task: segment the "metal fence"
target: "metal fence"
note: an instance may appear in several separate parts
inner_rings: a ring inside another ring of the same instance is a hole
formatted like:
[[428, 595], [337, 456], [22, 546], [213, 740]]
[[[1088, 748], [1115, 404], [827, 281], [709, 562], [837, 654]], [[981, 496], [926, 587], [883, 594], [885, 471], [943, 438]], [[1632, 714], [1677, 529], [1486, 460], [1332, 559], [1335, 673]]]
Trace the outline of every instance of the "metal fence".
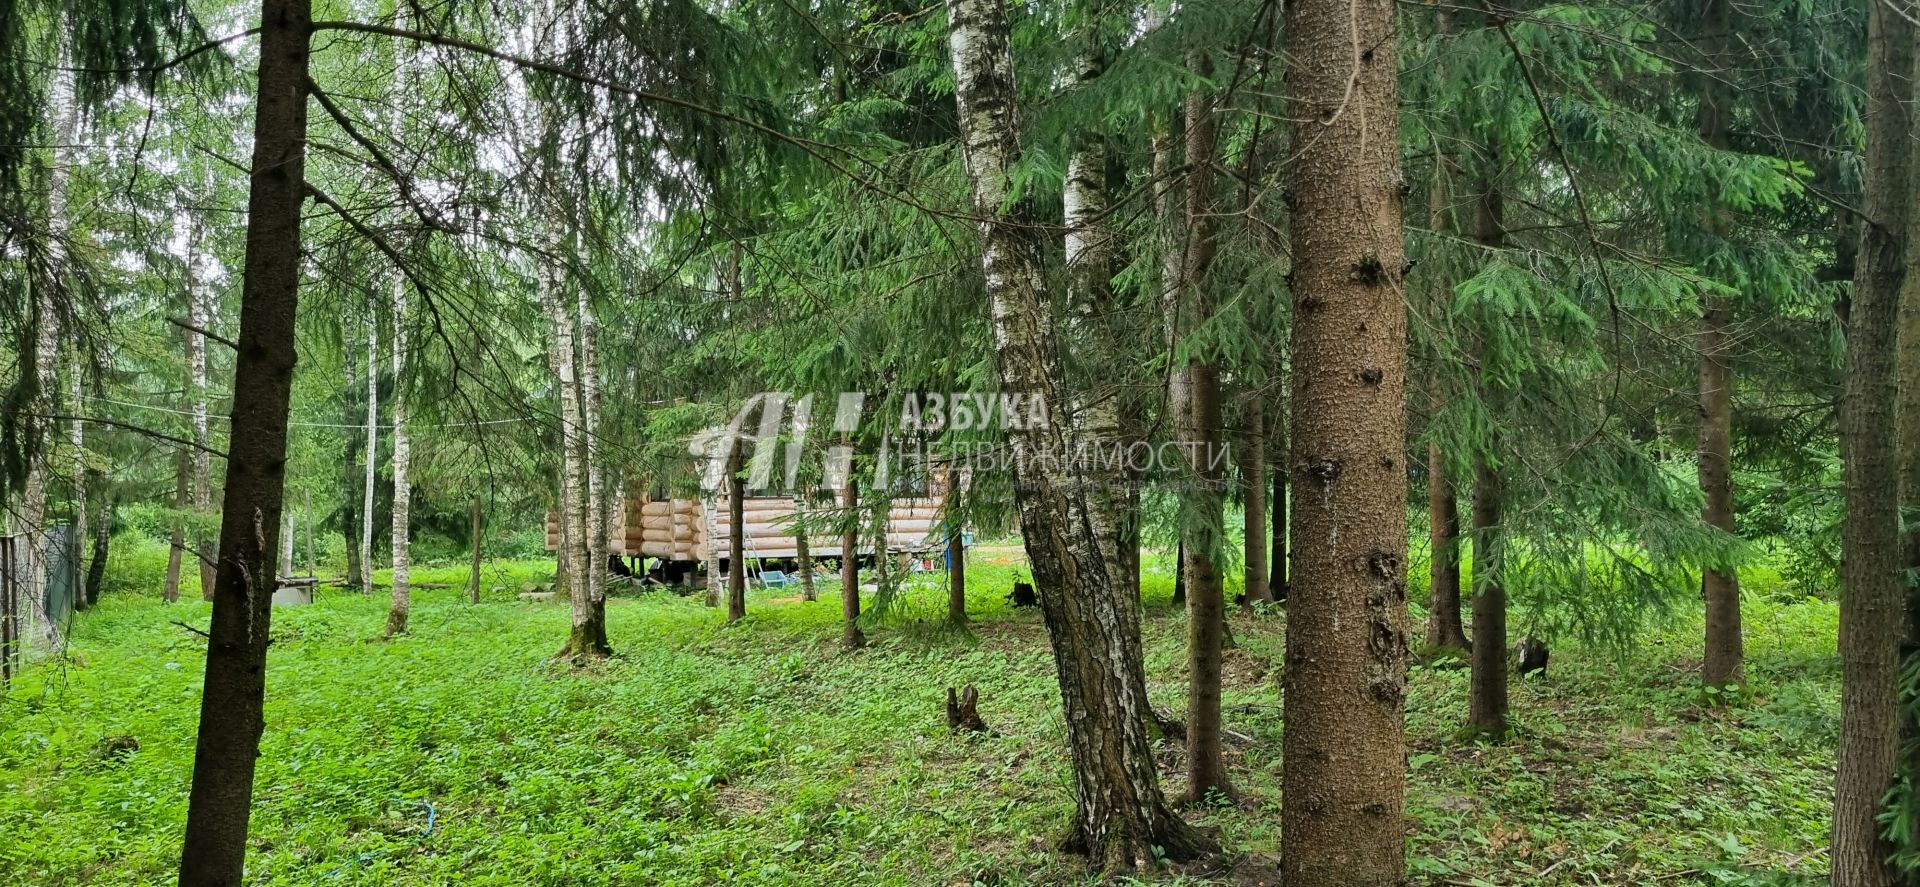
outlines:
[[41, 574], [44, 581], [38, 595], [29, 593], [28, 580], [36, 572], [32, 569], [33, 547], [27, 534], [0, 536], [0, 689], [8, 686], [20, 667], [28, 647], [36, 638], [61, 636], [80, 593], [80, 547], [74, 528], [69, 525], [58, 525], [44, 529], [46, 568]]

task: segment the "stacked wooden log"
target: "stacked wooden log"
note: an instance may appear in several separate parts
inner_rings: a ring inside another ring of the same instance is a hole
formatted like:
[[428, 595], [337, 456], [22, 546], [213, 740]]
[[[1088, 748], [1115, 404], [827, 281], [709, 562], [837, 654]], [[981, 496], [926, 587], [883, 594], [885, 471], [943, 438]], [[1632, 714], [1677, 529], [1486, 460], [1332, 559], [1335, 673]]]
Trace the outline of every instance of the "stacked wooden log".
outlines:
[[[629, 496], [610, 522], [609, 552], [617, 555], [661, 558], [677, 561], [703, 561], [730, 557], [727, 541], [731, 521], [724, 495], [709, 499], [677, 498], [657, 500], [642, 494]], [[748, 540], [745, 554], [751, 558], [790, 558], [798, 556], [795, 521], [795, 501], [790, 497], [748, 497], [743, 504], [744, 525]], [[890, 504], [886, 545], [892, 551], [922, 551], [942, 545], [942, 497], [897, 499]], [[839, 534], [817, 533], [809, 540], [812, 557], [840, 557]], [[547, 512], [547, 549], [558, 549], [556, 514]], [[712, 525], [714, 538], [708, 539], [707, 526]]]

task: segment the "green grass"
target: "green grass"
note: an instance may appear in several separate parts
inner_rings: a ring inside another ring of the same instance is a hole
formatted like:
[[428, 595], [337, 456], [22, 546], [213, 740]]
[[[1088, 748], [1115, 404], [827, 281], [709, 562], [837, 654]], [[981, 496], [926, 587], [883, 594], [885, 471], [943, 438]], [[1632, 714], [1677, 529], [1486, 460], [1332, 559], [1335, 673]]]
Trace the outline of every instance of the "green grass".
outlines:
[[[1056, 688], [1038, 613], [1010, 610], [1002, 598], [1018, 568], [990, 554], [972, 563], [974, 632], [943, 629], [944, 586], [924, 579], [901, 595], [862, 653], [838, 650], [838, 598], [806, 604], [755, 591], [745, 623], [730, 627], [698, 600], [657, 593], [610, 602], [610, 634], [620, 657], [578, 672], [549, 662], [566, 635], [566, 606], [514, 600], [519, 584], [542, 577], [538, 563], [496, 563], [483, 604], [463, 603], [464, 568], [420, 569], [418, 580], [449, 584], [417, 593], [411, 636], [381, 644], [385, 599], [334, 590], [313, 606], [275, 611], [266, 732], [257, 779], [248, 882], [262, 885], [1019, 884], [1079, 882], [1081, 865], [1049, 850], [1071, 807]], [[1465, 717], [1465, 671], [1413, 670], [1410, 709], [1409, 842], [1414, 884], [1816, 883], [1823, 872], [1833, 747], [1838, 720], [1834, 606], [1754, 594], [1746, 610], [1753, 694], [1728, 709], [1698, 704], [1696, 625], [1679, 625], [1650, 638], [1630, 663], [1568, 643], [1556, 646], [1550, 679], [1517, 682], [1513, 699], [1519, 738], [1502, 746], [1459, 745], [1450, 738]], [[156, 573], [141, 592], [124, 589], [78, 620], [69, 659], [35, 666], [0, 704], [0, 885], [133, 885], [170, 883], [184, 817], [205, 642], [170, 621], [205, 627], [206, 604], [158, 602]], [[1277, 686], [1284, 616], [1235, 615], [1226, 702], [1228, 726], [1255, 739], [1228, 749], [1242, 807], [1191, 813], [1245, 857], [1243, 884], [1279, 854], [1280, 715]], [[1148, 573], [1147, 660], [1155, 703], [1177, 712], [1184, 703], [1184, 618], [1166, 603], [1170, 578], [1164, 563]], [[952, 737], [944, 726], [944, 690], [977, 683], [992, 737]], [[103, 741], [129, 735], [140, 745], [132, 754], [103, 754]], [[416, 843], [425, 816], [414, 800], [436, 805], [435, 833]], [[1178, 791], [1179, 749], [1163, 749], [1170, 791]]]

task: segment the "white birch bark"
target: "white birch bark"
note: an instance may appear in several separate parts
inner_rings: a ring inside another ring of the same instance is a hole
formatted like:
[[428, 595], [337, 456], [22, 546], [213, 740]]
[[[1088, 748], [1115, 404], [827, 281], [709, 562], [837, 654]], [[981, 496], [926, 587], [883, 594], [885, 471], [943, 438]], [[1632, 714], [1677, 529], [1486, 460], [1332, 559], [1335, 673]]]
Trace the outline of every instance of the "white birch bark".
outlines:
[[[69, 423], [68, 434], [71, 451], [71, 478], [74, 534], [77, 544], [74, 550], [75, 571], [77, 576], [86, 576], [88, 571], [87, 556], [92, 537], [89, 522], [87, 462], [85, 446], [84, 423], [78, 417]], [[77, 355], [70, 361], [69, 400], [72, 416], [83, 416], [82, 404], [84, 363]], [[76, 593], [76, 607], [82, 597]]]
[[193, 439], [196, 446], [193, 453], [193, 506], [197, 516], [194, 549], [201, 579], [203, 600], [211, 600], [214, 578], [216, 538], [205, 529], [213, 513], [211, 445], [209, 422], [209, 369], [206, 336], [200, 331], [210, 329], [213, 314], [212, 291], [200, 273], [202, 238], [197, 232], [190, 239], [186, 266], [189, 303], [189, 330], [185, 333], [192, 394], [190, 412]]
[[567, 577], [573, 629], [576, 635], [591, 622], [592, 609], [586, 565], [583, 561], [585, 552], [586, 508], [582, 471], [584, 437], [581, 425], [581, 408], [576, 372], [577, 360], [574, 320], [560, 292], [561, 283], [557, 269], [543, 266], [539, 294], [551, 326], [549, 361], [555, 379], [560, 409], [562, 481], [561, 500], [556, 511], [562, 528], [559, 558], [563, 561]]
[[392, 468], [394, 492], [391, 519], [391, 541], [392, 580], [388, 634], [397, 634], [406, 632], [410, 608], [410, 439], [407, 425], [409, 407], [404, 393], [405, 343], [404, 331], [408, 312], [405, 280], [397, 275], [393, 287], [393, 313], [394, 325], [391, 338], [391, 365], [395, 384], [392, 400], [393, 447]]
[[[38, 315], [33, 364], [38, 390], [27, 424], [36, 451], [24, 481], [19, 523], [28, 536], [25, 592], [22, 598], [21, 634], [25, 643], [58, 647], [58, 628], [45, 614], [50, 551], [46, 529], [50, 481], [52, 421], [43, 417], [53, 412], [58, 395], [55, 369], [60, 335], [59, 308], [50, 285], [29, 283]], [[59, 64], [52, 81], [49, 98], [52, 112], [54, 149], [49, 177], [49, 223], [54, 232], [65, 233], [68, 227], [68, 183], [77, 123], [71, 72], [67, 70], [68, 48], [63, 40], [59, 50]], [[56, 245], [54, 275], [65, 275], [65, 250]]]
[[589, 599], [597, 610], [603, 607], [609, 578], [608, 555], [610, 519], [606, 480], [607, 474], [601, 455], [600, 426], [602, 399], [598, 375], [598, 333], [597, 322], [585, 287], [577, 287], [577, 302], [579, 329], [581, 431], [583, 436], [584, 468], [587, 491], [587, 521], [586, 548]]
[[374, 568], [372, 559], [374, 527], [374, 509], [377, 475], [379, 401], [378, 388], [379, 345], [377, 311], [369, 304], [366, 320], [368, 358], [366, 366], [367, 396], [366, 431], [365, 435], [366, 467], [363, 495], [360, 552], [362, 567], [362, 592], [370, 596], [372, 592]]
[[[1071, 449], [1071, 436], [1052, 422], [1034, 422], [1009, 430], [1015, 465], [1015, 493], [1028, 555], [1053, 646], [1075, 776], [1076, 814], [1070, 845], [1089, 854], [1100, 868], [1112, 870], [1152, 866], [1157, 855], [1176, 860], [1196, 857], [1209, 843], [1169, 809], [1160, 788], [1147, 727], [1151, 712], [1146, 693], [1136, 600], [1118, 595], [1110, 564], [1092, 533], [1084, 482], [1057, 464]], [[1057, 405], [1065, 403], [1062, 368], [1041, 268], [1040, 248], [1028, 225], [1031, 208], [1007, 201], [1020, 151], [1008, 21], [1002, 0], [948, 0], [950, 53], [954, 69], [961, 143], [982, 243], [982, 259], [999, 373], [1004, 390]]]

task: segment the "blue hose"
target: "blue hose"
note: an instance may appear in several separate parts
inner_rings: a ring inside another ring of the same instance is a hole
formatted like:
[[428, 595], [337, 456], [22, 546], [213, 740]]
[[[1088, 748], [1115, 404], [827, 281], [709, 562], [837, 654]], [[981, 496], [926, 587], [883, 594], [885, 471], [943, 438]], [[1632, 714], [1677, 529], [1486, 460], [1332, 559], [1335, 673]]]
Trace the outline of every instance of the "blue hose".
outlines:
[[[389, 798], [390, 803], [406, 804], [427, 810], [427, 820], [424, 828], [408, 846], [417, 846], [425, 841], [434, 831], [437, 820], [437, 809], [433, 803], [428, 801], [410, 801], [399, 798]], [[381, 850], [363, 854], [355, 859], [337, 866], [325, 875], [325, 879], [332, 879], [348, 868], [358, 866], [388, 854], [401, 847], [390, 847]]]

